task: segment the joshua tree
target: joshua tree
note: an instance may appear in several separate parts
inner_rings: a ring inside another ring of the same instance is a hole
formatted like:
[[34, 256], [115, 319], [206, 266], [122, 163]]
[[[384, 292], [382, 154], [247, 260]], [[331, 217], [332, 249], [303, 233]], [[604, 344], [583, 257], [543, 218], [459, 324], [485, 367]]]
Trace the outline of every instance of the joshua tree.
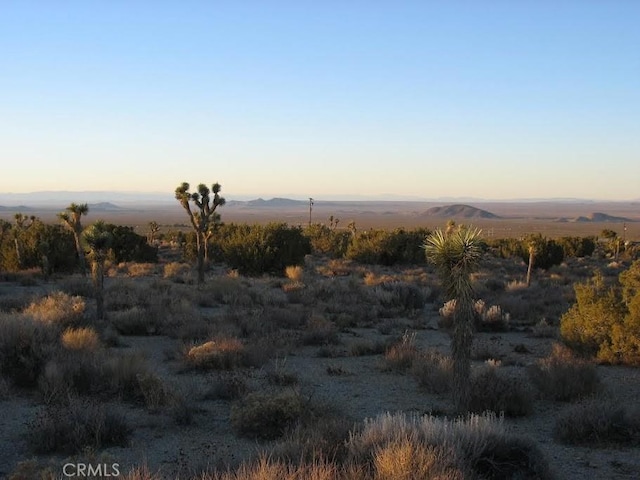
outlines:
[[149, 227], [148, 242], [149, 244], [153, 244], [155, 240], [155, 235], [159, 232], [160, 228], [157, 222], [153, 221], [149, 222]]
[[104, 268], [108, 253], [113, 241], [113, 235], [103, 221], [97, 221], [86, 229], [81, 235], [87, 250], [87, 256], [91, 264], [91, 272], [95, 292], [96, 302], [97, 320], [104, 320], [104, 297], [103, 293], [104, 279]]
[[447, 233], [437, 230], [426, 239], [425, 248], [428, 259], [435, 264], [442, 281], [448, 300], [455, 299], [454, 323], [452, 340], [453, 370], [453, 388], [454, 402], [458, 412], [463, 413], [468, 410], [470, 398], [470, 362], [473, 333], [474, 310], [473, 305], [473, 292], [470, 276], [476, 269], [481, 256], [480, 241], [480, 230], [466, 227]]
[[34, 223], [36, 219], [35, 215], [29, 217], [21, 213], [16, 213], [14, 216], [16, 227], [14, 231], [14, 243], [16, 252], [16, 256], [18, 267], [21, 268], [23, 264], [21, 241], [22, 234], [28, 230]]
[[72, 231], [74, 238], [79, 262], [82, 273], [86, 275], [86, 265], [83, 248], [81, 242], [82, 229], [81, 220], [82, 215], [88, 214], [89, 209], [87, 204], [78, 204], [72, 203], [65, 209], [66, 211], [58, 214], [58, 218], [62, 220], [65, 225]]
[[528, 247], [529, 258], [528, 265], [526, 280], [526, 286], [529, 287], [531, 280], [531, 276], [535, 260], [536, 253], [538, 248], [536, 242], [532, 240], [529, 242]]
[[[210, 229], [219, 218], [215, 212], [218, 207], [225, 205], [225, 199], [219, 195], [221, 189], [221, 185], [217, 183], [213, 184], [211, 190], [204, 184], [198, 185], [198, 192], [189, 193], [189, 183], [184, 182], [175, 189], [175, 197], [187, 212], [192, 226], [196, 234], [197, 246], [197, 257], [198, 283], [202, 284], [204, 280], [205, 245], [209, 238], [208, 233]], [[196, 212], [192, 211], [190, 201], [194, 204], [197, 208]], [[213, 193], [213, 198], [210, 197], [211, 193]]]

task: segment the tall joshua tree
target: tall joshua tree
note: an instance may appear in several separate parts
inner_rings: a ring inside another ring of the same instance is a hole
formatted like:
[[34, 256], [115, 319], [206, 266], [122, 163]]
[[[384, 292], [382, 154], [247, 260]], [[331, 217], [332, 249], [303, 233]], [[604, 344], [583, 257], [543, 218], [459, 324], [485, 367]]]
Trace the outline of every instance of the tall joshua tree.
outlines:
[[81, 223], [81, 216], [88, 214], [89, 209], [87, 204], [80, 204], [72, 203], [64, 210], [66, 211], [58, 214], [58, 218], [72, 231], [74, 238], [79, 262], [82, 273], [86, 275], [86, 265], [83, 248], [81, 242], [81, 237], [83, 229]]
[[104, 320], [104, 269], [107, 256], [113, 242], [113, 236], [111, 232], [103, 221], [97, 221], [86, 229], [82, 234], [82, 239], [87, 250], [87, 256], [91, 264], [91, 271], [96, 301], [97, 320]]
[[455, 407], [460, 414], [468, 411], [470, 398], [470, 362], [473, 333], [474, 312], [473, 307], [473, 292], [470, 276], [477, 268], [481, 256], [480, 239], [481, 230], [464, 227], [447, 233], [437, 230], [426, 239], [425, 247], [427, 258], [436, 266], [448, 299], [456, 299], [455, 306], [452, 342], [453, 368], [453, 391]]
[[23, 237], [26, 231], [33, 225], [36, 220], [36, 216], [28, 216], [21, 213], [16, 213], [14, 216], [15, 221], [14, 240], [15, 249], [18, 268], [22, 268], [23, 264], [22, 251], [22, 243]]
[[[189, 193], [190, 185], [184, 182], [175, 189], [175, 197], [186, 211], [189, 217], [192, 226], [196, 234], [197, 244], [197, 258], [198, 284], [204, 283], [204, 270], [206, 243], [209, 237], [208, 233], [215, 223], [219, 218], [216, 213], [216, 209], [225, 204], [225, 199], [219, 195], [222, 186], [218, 183], [213, 184], [211, 190], [204, 184], [198, 185], [197, 192]], [[195, 206], [196, 210], [192, 210], [191, 202]]]

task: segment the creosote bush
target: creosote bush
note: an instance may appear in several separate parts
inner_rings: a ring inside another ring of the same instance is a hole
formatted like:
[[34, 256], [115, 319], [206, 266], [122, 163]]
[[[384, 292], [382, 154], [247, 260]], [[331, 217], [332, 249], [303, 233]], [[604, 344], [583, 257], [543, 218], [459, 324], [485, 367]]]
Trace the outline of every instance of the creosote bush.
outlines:
[[470, 411], [479, 413], [489, 411], [508, 416], [523, 416], [531, 414], [533, 410], [532, 394], [521, 379], [508, 376], [501, 371], [500, 367], [488, 366], [473, 374], [471, 381], [471, 388]]
[[616, 444], [628, 446], [640, 444], [640, 411], [636, 408], [632, 410], [621, 405], [612, 398], [594, 398], [567, 408], [558, 416], [554, 428], [554, 435], [560, 442], [568, 444], [599, 446], [605, 446]]
[[57, 452], [69, 454], [79, 453], [88, 448], [97, 449], [109, 446], [126, 446], [132, 430], [125, 417], [113, 410], [90, 401], [73, 398], [65, 405], [48, 406], [41, 410], [29, 425], [29, 445], [35, 453], [53, 453]]
[[527, 370], [532, 382], [545, 397], [560, 401], [571, 401], [595, 394], [601, 389], [601, 383], [595, 365], [591, 362], [577, 357], [565, 346], [555, 343], [549, 356], [538, 361]]
[[230, 419], [232, 425], [240, 435], [260, 439], [269, 440], [281, 437], [289, 427], [293, 427], [306, 410], [305, 401], [299, 393], [290, 391], [275, 393], [254, 392], [249, 394], [232, 406]]

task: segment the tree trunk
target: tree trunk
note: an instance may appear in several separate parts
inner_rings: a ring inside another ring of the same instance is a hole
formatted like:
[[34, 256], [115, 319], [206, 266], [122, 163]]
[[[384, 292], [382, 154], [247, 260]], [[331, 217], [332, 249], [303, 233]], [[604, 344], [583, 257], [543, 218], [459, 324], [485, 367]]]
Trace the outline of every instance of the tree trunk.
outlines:
[[460, 414], [467, 413], [469, 409], [471, 396], [471, 350], [473, 338], [473, 306], [470, 299], [458, 298], [454, 318], [454, 325], [452, 342], [453, 372], [453, 399], [456, 411]]
[[197, 238], [197, 265], [198, 285], [204, 284], [204, 262], [205, 252], [204, 239], [201, 233], [198, 231]]
[[535, 256], [535, 252], [533, 248], [529, 248], [529, 260], [527, 273], [526, 280], [526, 286], [529, 287], [531, 282], [531, 277]]
[[80, 234], [74, 231], [74, 237], [76, 249], [78, 257], [78, 260], [82, 275], [86, 277], [86, 263], [83, 249], [80, 240]]
[[21, 252], [20, 243], [17, 237], [14, 240], [18, 269], [22, 269], [22, 257]]
[[103, 293], [104, 281], [104, 261], [96, 260], [92, 263], [92, 276], [94, 287], [94, 292], [96, 300], [96, 315], [98, 321], [104, 320], [104, 297]]

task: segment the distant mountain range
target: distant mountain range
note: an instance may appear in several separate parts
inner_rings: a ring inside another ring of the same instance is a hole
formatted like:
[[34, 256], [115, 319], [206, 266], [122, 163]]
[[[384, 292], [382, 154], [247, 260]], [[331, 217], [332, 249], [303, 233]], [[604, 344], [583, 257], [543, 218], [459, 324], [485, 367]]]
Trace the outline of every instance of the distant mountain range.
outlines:
[[260, 198], [254, 200], [244, 201], [233, 200], [226, 203], [227, 206], [242, 206], [254, 208], [270, 208], [277, 207], [281, 208], [294, 206], [309, 205], [308, 201], [297, 200], [285, 198], [280, 198], [276, 197], [269, 200], [265, 200]]

